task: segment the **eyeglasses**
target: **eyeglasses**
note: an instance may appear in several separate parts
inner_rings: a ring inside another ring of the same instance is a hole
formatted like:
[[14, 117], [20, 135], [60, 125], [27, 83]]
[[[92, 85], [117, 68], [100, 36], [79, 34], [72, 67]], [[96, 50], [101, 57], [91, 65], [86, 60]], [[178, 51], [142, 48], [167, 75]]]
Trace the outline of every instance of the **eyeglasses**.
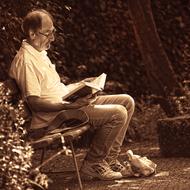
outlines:
[[48, 38], [55, 34], [56, 33], [56, 29], [54, 28], [51, 32], [45, 33], [40, 32], [38, 33]]

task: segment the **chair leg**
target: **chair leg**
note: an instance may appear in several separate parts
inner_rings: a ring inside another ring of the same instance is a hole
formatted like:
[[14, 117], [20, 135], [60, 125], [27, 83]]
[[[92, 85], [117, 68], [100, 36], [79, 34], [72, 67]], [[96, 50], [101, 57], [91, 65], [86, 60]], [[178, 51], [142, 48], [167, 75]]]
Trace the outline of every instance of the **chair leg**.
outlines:
[[42, 149], [40, 164], [44, 163], [43, 162], [43, 161], [45, 154], [45, 148]]
[[78, 166], [75, 153], [73, 145], [72, 140], [69, 140], [70, 145], [71, 147], [73, 159], [76, 171], [79, 185], [80, 189], [81, 190], [83, 190], [81, 179], [81, 178]]

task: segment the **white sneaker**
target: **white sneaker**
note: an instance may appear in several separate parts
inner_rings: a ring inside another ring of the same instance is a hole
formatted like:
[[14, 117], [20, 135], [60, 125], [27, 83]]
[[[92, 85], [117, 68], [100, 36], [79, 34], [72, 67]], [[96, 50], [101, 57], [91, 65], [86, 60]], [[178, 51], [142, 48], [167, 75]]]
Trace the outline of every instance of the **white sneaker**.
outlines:
[[122, 174], [120, 172], [116, 172], [111, 169], [108, 163], [105, 160], [101, 162], [93, 163], [88, 161], [84, 161], [82, 167], [81, 166], [81, 171], [83, 175], [86, 175], [86, 178], [97, 178], [101, 180], [111, 180], [120, 179], [122, 178]]
[[123, 166], [117, 159], [112, 161], [109, 163], [110, 168], [114, 171], [116, 172], [120, 172], [121, 173], [123, 177], [129, 177], [133, 176], [133, 172], [130, 164], [126, 162]]

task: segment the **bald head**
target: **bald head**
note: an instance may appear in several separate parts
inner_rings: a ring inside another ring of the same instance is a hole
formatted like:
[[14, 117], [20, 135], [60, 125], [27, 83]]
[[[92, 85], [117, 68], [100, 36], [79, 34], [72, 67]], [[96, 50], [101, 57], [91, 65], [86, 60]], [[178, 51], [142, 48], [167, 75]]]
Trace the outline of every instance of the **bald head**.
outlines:
[[22, 27], [23, 31], [27, 38], [29, 35], [29, 31], [31, 30], [35, 32], [40, 29], [42, 28], [43, 21], [44, 22], [48, 22], [46, 21], [53, 22], [53, 19], [49, 12], [47, 12], [47, 11], [43, 9], [39, 9], [39, 10], [32, 11], [27, 14], [23, 21]]

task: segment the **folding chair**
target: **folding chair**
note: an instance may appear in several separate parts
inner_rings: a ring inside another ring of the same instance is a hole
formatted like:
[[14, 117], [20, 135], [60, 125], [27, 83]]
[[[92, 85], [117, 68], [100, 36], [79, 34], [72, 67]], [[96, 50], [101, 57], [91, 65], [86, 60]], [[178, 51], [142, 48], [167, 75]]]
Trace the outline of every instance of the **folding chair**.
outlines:
[[[78, 166], [74, 149], [73, 144], [73, 140], [80, 136], [90, 128], [90, 126], [88, 123], [88, 118], [84, 111], [78, 110], [67, 110], [69, 111], [64, 111], [59, 114], [59, 115], [63, 120], [62, 126], [57, 129], [46, 131], [43, 137], [34, 140], [30, 140], [30, 143], [32, 147], [36, 150], [37, 149], [43, 149], [43, 151], [41, 159], [41, 164], [37, 166], [34, 170], [38, 170], [48, 163], [50, 161], [54, 159], [58, 156], [63, 153], [67, 155], [68, 151], [68, 150], [64, 144], [68, 142], [71, 148], [72, 155], [74, 164], [76, 170], [79, 186], [81, 190], [83, 189], [80, 175]], [[44, 155], [44, 153], [47, 147], [53, 143], [60, 144], [62, 145], [62, 149], [60, 150], [55, 154], [43, 161]]]
[[[58, 156], [63, 153], [67, 155], [68, 151], [68, 150], [65, 145], [65, 143], [69, 143], [69, 144], [71, 148], [72, 156], [76, 172], [80, 190], [84, 189], [83, 188], [82, 184], [79, 170], [75, 153], [73, 145], [73, 140], [77, 138], [87, 131], [90, 127], [88, 123], [89, 119], [85, 112], [81, 110], [68, 110], [60, 112], [58, 115], [55, 119], [50, 126], [48, 126], [47, 130], [42, 130], [42, 131], [38, 133], [33, 130], [29, 129], [28, 132], [28, 136], [24, 139], [28, 141], [33, 148], [35, 150], [39, 149], [43, 149], [41, 160], [40, 164], [34, 168], [33, 168], [31, 172], [34, 172], [39, 170], [50, 161], [54, 159]], [[18, 98], [18, 92], [20, 92], [15, 81], [13, 79], [9, 79], [9, 80], [5, 82], [5, 84], [10, 90], [12, 94], [11, 94], [14, 98]], [[44, 159], [45, 150], [54, 143], [59, 144], [60, 144], [62, 148], [62, 149], [57, 151], [56, 153], [45, 160]], [[26, 103], [25, 108], [27, 110], [29, 110], [27, 105]], [[35, 135], [38, 134], [37, 136]]]

